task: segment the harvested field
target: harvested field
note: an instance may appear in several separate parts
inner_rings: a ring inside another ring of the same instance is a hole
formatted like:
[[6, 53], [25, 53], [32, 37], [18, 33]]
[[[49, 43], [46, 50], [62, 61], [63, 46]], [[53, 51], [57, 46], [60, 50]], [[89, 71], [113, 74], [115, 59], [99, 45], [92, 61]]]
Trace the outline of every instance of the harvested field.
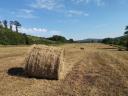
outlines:
[[[58, 46], [64, 49], [65, 49], [64, 56], [64, 69], [63, 71], [64, 79], [60, 80], [51, 80], [43, 79], [29, 78], [25, 76], [24, 75], [24, 66], [23, 61], [27, 52], [29, 48], [29, 46], [12, 47], [0, 47], [0, 96], [128, 96], [128, 52], [126, 51], [118, 51], [118, 48], [107, 45], [101, 44], [67, 44], [65, 45]], [[85, 50], [81, 50], [81, 48], [83, 49]]]

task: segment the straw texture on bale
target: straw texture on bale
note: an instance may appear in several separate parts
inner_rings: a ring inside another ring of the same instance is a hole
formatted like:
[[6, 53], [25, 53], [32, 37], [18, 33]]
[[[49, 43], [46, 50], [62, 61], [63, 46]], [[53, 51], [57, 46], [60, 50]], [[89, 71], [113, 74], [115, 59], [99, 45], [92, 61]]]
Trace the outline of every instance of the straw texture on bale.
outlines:
[[62, 76], [60, 76], [61, 71], [63, 68], [63, 49], [55, 47], [53, 47], [42, 45], [33, 45], [28, 54], [25, 60], [25, 71], [26, 75], [30, 76], [31, 77], [41, 78], [48, 79], [58, 79]]

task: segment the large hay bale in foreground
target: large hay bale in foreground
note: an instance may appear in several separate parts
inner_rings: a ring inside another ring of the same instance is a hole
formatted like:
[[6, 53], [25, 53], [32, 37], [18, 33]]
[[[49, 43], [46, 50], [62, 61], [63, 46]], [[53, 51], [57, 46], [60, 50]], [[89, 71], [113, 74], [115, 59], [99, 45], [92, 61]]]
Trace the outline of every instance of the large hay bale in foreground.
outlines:
[[52, 79], [59, 79], [60, 77], [60, 73], [62, 69], [63, 65], [63, 49], [57, 48], [58, 47], [53, 47], [42, 45], [34, 45], [30, 50], [30, 51], [27, 56], [25, 60], [25, 72], [28, 76], [33, 77], [39, 78]]

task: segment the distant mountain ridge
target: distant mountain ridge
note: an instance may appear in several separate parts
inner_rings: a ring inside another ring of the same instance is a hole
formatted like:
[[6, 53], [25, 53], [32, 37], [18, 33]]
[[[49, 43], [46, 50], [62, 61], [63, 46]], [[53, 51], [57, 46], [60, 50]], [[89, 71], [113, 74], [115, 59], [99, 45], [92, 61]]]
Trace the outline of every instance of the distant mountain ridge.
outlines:
[[78, 40], [75, 42], [84, 43], [98, 43], [102, 42], [103, 39], [100, 39], [90, 38], [88, 39]]

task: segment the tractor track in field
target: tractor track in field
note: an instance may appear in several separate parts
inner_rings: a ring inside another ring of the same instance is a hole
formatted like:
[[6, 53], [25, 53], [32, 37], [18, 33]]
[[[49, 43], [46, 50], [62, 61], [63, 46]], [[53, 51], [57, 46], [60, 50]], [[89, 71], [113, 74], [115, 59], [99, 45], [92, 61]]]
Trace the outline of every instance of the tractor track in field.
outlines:
[[[108, 59], [108, 63], [104, 58], [106, 58], [102, 55], [105, 55], [96, 51], [94, 52], [89, 51], [91, 52], [84, 52], [86, 53], [84, 57], [80, 61], [76, 63], [72, 69], [72, 70], [66, 77], [62, 82], [63, 82], [60, 89], [56, 92], [59, 93], [56, 95], [73, 96], [117, 96], [120, 94], [123, 96], [127, 96], [128, 92], [128, 85], [127, 83], [128, 79], [126, 75], [122, 74], [119, 73], [121, 72], [117, 69], [112, 67], [111, 64], [111, 63], [114, 64], [113, 61], [112, 61]], [[103, 66], [106, 67], [106, 70], [105, 70], [102, 68]], [[109, 70], [111, 70], [115, 73], [110, 73], [112, 72]], [[103, 81], [100, 80], [103, 79]], [[89, 69], [92, 68], [91, 70]], [[95, 68], [94, 70], [92, 69]], [[106, 93], [109, 92], [111, 93]], [[112, 57], [111, 58], [112, 60]], [[103, 62], [104, 61], [106, 62]], [[103, 72], [100, 72], [101, 71]], [[112, 75], [114, 76], [111, 76]]]

